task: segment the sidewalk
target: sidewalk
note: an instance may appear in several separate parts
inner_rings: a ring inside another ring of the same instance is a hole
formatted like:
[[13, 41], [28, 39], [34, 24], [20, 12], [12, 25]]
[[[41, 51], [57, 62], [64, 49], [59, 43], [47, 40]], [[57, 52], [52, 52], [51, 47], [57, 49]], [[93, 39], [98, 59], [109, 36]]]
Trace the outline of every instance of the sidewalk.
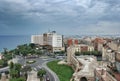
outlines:
[[2, 74], [0, 81], [9, 81], [9, 79], [7, 78], [5, 74]]
[[28, 73], [28, 77], [27, 81], [40, 81], [39, 77], [38, 79], [37, 76], [37, 72], [36, 72], [32, 70], [32, 71]]

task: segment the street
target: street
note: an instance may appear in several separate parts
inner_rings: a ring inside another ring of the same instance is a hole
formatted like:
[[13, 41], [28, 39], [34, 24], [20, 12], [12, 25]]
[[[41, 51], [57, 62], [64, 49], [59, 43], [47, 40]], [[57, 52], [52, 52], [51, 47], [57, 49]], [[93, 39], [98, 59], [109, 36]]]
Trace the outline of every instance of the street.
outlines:
[[[44, 68], [46, 70], [47, 73], [46, 76], [48, 76], [50, 78], [50, 81], [59, 81], [58, 77], [57, 77], [57, 75], [53, 73], [46, 65], [46, 63], [53, 60], [56, 60], [55, 58], [49, 58], [48, 56], [47, 58], [41, 57], [40, 58], [31, 58], [31, 59], [18, 58], [18, 63], [22, 64], [22, 65], [25, 65], [26, 63], [25, 61], [29, 61], [29, 60], [35, 60], [36, 62], [32, 64], [26, 64], [31, 66], [34, 71], [33, 73], [39, 71], [41, 68]], [[31, 75], [32, 77], [34, 77], [34, 75], [33, 76]], [[32, 80], [29, 80], [32, 81]], [[29, 75], [30, 76], [30, 75]], [[56, 79], [57, 78], [57, 79]], [[35, 81], [35, 80], [34, 80]]]

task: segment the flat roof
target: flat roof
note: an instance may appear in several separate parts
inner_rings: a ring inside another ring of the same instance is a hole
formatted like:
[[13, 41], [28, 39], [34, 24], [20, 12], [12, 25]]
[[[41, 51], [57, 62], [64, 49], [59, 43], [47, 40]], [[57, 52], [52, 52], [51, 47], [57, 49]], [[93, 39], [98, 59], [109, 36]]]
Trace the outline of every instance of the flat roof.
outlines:
[[96, 59], [92, 56], [83, 56], [81, 57], [77, 57], [77, 58], [82, 65], [83, 65], [81, 70], [79, 71], [78, 75], [89, 76], [94, 76], [94, 71], [95, 69], [98, 65]]

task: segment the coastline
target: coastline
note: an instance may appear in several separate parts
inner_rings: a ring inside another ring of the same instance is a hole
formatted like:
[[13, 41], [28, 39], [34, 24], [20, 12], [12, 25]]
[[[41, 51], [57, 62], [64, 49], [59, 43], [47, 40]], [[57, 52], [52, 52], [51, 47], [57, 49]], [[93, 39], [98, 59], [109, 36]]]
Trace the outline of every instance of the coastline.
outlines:
[[0, 52], [3, 52], [3, 48], [8, 48], [6, 49], [10, 50], [17, 48], [15, 47], [22, 44], [30, 43], [30, 35], [0, 35]]

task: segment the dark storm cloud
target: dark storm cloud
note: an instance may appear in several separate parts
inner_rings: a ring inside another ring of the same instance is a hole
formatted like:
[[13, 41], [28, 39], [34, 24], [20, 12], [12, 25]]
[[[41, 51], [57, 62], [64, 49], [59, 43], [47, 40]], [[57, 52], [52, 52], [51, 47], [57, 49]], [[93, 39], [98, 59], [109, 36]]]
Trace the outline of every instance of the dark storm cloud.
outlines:
[[[75, 34], [80, 33], [78, 32], [84, 33], [85, 31], [89, 33], [89, 32], [87, 29], [91, 28], [90, 32], [98, 33], [93, 29], [99, 29], [100, 31], [99, 33], [103, 32], [103, 31], [107, 33], [114, 33], [115, 31], [119, 33], [120, 28], [118, 27], [119, 25], [120, 17], [119, 12], [120, 14], [120, 1], [118, 0], [51, 0], [53, 1], [49, 0], [0, 0], [0, 26], [1, 30], [0, 34], [32, 34], [46, 31], [47, 30], [50, 28], [58, 31], [61, 32], [64, 30], [63, 34], [70, 34], [70, 32], [73, 32]], [[73, 31], [69, 30], [69, 32], [68, 29], [71, 29], [75, 31]], [[116, 30], [112, 32], [113, 29], [115, 29]], [[101, 26], [97, 27], [99, 23], [99, 25]], [[107, 30], [102, 30], [105, 28]], [[5, 31], [5, 30], [9, 30], [10, 31]], [[109, 29], [110, 32], [108, 32]], [[108, 26], [110, 27], [106, 27], [107, 26]], [[77, 32], [76, 30], [77, 27]], [[19, 28], [19, 32], [18, 30]], [[24, 32], [23, 30], [24, 28]]]

